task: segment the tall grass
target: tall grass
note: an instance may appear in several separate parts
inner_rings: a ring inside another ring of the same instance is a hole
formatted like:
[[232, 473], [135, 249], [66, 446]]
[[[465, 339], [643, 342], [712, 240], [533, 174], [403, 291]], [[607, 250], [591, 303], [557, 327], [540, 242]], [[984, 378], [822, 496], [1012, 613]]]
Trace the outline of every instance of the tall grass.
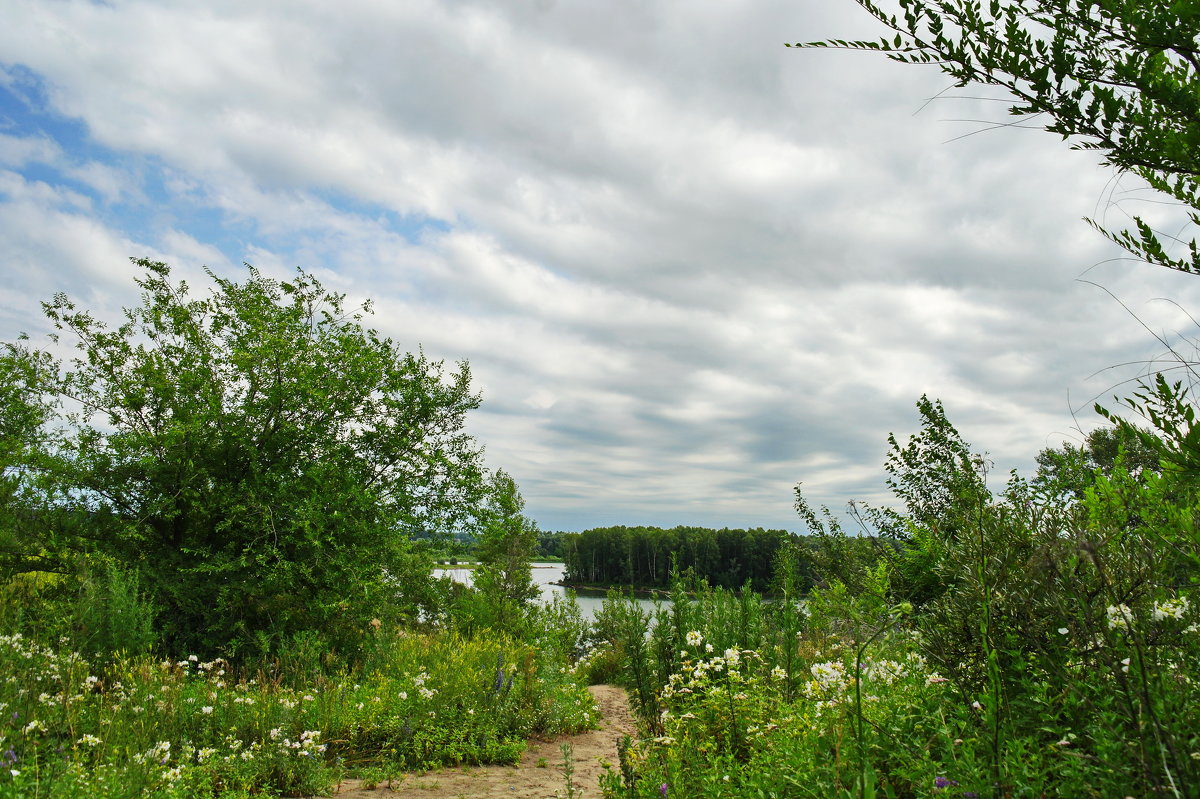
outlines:
[[193, 656], [165, 662], [145, 656], [119, 657], [105, 664], [16, 635], [0, 636], [0, 743], [3, 747], [0, 796], [169, 797], [241, 796], [266, 790], [287, 794], [329, 793], [342, 776], [360, 769], [428, 768], [444, 764], [517, 761], [529, 736], [579, 731], [595, 724], [595, 708], [588, 692], [572, 677], [563, 661], [499, 634], [467, 639], [452, 633], [418, 633], [370, 629], [363, 634], [375, 637], [371, 658], [354, 670], [330, 670], [299, 644], [282, 660], [240, 670], [221, 660], [205, 661]]

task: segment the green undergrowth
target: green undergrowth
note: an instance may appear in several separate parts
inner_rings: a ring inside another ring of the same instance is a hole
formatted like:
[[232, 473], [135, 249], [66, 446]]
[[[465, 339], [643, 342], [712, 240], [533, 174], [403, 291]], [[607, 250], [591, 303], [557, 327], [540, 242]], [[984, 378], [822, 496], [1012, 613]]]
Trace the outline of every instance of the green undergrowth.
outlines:
[[81, 797], [189, 797], [329, 794], [344, 775], [461, 764], [517, 762], [529, 736], [575, 732], [595, 726], [594, 701], [561, 659], [499, 634], [418, 633], [376, 630], [371, 657], [356, 669], [328, 669], [318, 654], [294, 645], [290, 655], [253, 669], [236, 669], [223, 660], [119, 658], [105, 665], [19, 635], [0, 636], [0, 796]]
[[[1055, 665], [1019, 646], [997, 656], [1008, 661], [1003, 688], [972, 681], [936, 666], [925, 619], [904, 606], [891, 608], [854, 598], [837, 585], [802, 604], [769, 603], [717, 589], [684, 604], [664, 604], [652, 613], [621, 597], [611, 596], [600, 619], [613, 625], [611, 642], [588, 661], [619, 660], [619, 675], [640, 708], [641, 739], [627, 742], [603, 783], [608, 797], [963, 797], [1028, 797], [1191, 796], [1200, 772], [1200, 616], [1185, 598], [1162, 599], [1137, 610], [1115, 607], [1105, 614], [1098, 638], [1080, 639], [1065, 621], [1056, 629], [1064, 662]], [[1146, 762], [1167, 759], [1170, 767], [1154, 774]]]
[[605, 643], [583, 663], [588, 672], [610, 671], [629, 688], [641, 719], [642, 735], [622, 747], [620, 760], [604, 780], [609, 799], [741, 797], [1007, 799], [1011, 798], [1200, 797], [1200, 433], [1187, 392], [1160, 380], [1133, 404], [1155, 429], [1122, 424], [1074, 446], [1042, 452], [1033, 479], [1012, 474], [1000, 493], [988, 487], [986, 459], [971, 452], [936, 402], [921, 398], [922, 430], [903, 444], [892, 436], [885, 468], [896, 506], [853, 505], [850, 512], [862, 535], [845, 535], [837, 515], [813, 510], [797, 491], [797, 510], [820, 543], [812, 552], [823, 586], [799, 601], [795, 589], [804, 573], [787, 556], [776, 561], [777, 600], [693, 584], [677, 576], [670, 601], [647, 610], [622, 594], [609, 594], [594, 633]]

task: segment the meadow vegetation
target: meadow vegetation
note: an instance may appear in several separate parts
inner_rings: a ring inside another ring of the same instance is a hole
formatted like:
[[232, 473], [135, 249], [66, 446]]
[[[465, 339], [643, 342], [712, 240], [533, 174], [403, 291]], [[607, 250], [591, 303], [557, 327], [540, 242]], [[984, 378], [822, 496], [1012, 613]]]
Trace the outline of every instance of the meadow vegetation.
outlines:
[[398, 629], [369, 629], [364, 659], [351, 669], [329, 656], [316, 636], [296, 640], [275, 662], [235, 665], [222, 658], [205, 660], [193, 655], [174, 661], [148, 656], [121, 656], [104, 663], [84, 658], [68, 645], [48, 646], [16, 633], [0, 637], [0, 693], [3, 772], [0, 796], [189, 797], [272, 795], [329, 795], [346, 774], [389, 776], [405, 770], [474, 763], [513, 763], [519, 759], [528, 738], [589, 729], [596, 721], [591, 697], [559, 659], [532, 645], [500, 634], [465, 637], [452, 632], [417, 633]]
[[1027, 481], [1014, 474], [998, 495], [987, 490], [984, 459], [972, 454], [935, 402], [921, 400], [922, 431], [903, 444], [893, 440], [887, 468], [898, 505], [887, 509], [856, 506], [855, 523], [870, 526], [871, 537], [849, 538], [834, 513], [813, 511], [798, 492], [797, 508], [824, 544], [823, 583], [802, 601], [793, 590], [796, 563], [785, 555], [776, 562], [777, 599], [676, 579], [675, 596], [648, 612], [615, 591], [597, 620], [597, 634], [608, 644], [587, 661], [590, 669], [628, 685], [640, 713], [646, 737], [628, 744], [606, 783], [612, 797], [1032, 797], [1195, 796], [1200, 782], [1200, 610], [1196, 593], [1200, 548], [1194, 480], [1164, 461], [1154, 468], [1129, 468], [1134, 456], [1145, 462], [1147, 441], [1188, 448], [1187, 430], [1119, 428], [1090, 438], [1101, 445], [1114, 437], [1129, 441], [1106, 466], [1103, 452], [1071, 446], [1043, 452], [1038, 473]]
[[[616, 568], [669, 562], [669, 598], [650, 609], [615, 590], [591, 624], [570, 600], [539, 606], [529, 564], [541, 537], [509, 475], [484, 469], [473, 441], [461, 435], [461, 414], [476, 401], [460, 372], [446, 381], [439, 365], [402, 354], [340, 310], [341, 300], [304, 275], [287, 287], [252, 273], [246, 286], [218, 280], [211, 298], [193, 302], [160, 264], [145, 264], [145, 303], [113, 334], [60, 297], [47, 310], [77, 337], [82, 354], [70, 370], [18, 341], [0, 356], [5, 414], [0, 532], [0, 796], [217, 797], [329, 793], [344, 775], [382, 776], [446, 764], [517, 761], [529, 736], [577, 732], [598, 721], [586, 684], [612, 680], [628, 687], [643, 735], [624, 744], [604, 783], [610, 797], [859, 796], [1191, 796], [1200, 782], [1200, 538], [1197, 534], [1200, 437], [1187, 387], [1158, 375], [1125, 401], [1142, 426], [1115, 417], [1081, 443], [1039, 453], [1037, 473], [990, 490], [986, 460], [963, 441], [937, 400], [919, 400], [920, 430], [904, 442], [892, 436], [884, 471], [895, 502], [877, 507], [856, 502], [847, 516], [811, 506], [797, 487], [796, 508], [810, 535], [614, 528], [596, 536]], [[430, 547], [465, 529], [478, 541], [474, 588], [433, 577]], [[297, 341], [265, 365], [255, 347], [260, 336], [306, 336], [343, 351], [348, 374], [322, 382], [311, 372], [312, 345]], [[715, 587], [685, 557], [691, 552], [725, 553]], [[364, 482], [355, 488], [325, 479], [337, 464]], [[755, 560], [740, 590], [728, 584], [739, 563]]]
[[[270, 281], [252, 268], [242, 284], [213, 276], [209, 294], [198, 297], [163, 264], [137, 260], [143, 301], [114, 329], [58, 295], [44, 309], [76, 356], [65, 363], [21, 339], [0, 350], [0, 796], [220, 797], [330, 793], [344, 775], [379, 776], [449, 764], [516, 762], [530, 737], [580, 731], [596, 724], [595, 705], [573, 667], [586, 630], [574, 604], [535, 605], [529, 562], [538, 533], [510, 476], [483, 467], [480, 447], [462, 431], [464, 414], [478, 404], [465, 363], [453, 370], [402, 350], [361, 323], [370, 305], [353, 310], [304, 271], [291, 282]], [[475, 589], [433, 577], [431, 551], [464, 532], [480, 541]]]

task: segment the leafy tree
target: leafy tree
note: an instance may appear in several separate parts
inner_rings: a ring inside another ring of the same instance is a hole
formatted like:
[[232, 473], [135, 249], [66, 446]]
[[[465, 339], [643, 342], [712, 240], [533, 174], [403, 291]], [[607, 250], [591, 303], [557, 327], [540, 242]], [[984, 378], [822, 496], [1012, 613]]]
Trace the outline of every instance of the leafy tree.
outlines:
[[53, 525], [48, 524], [47, 509], [38, 485], [47, 464], [47, 454], [52, 435], [47, 426], [54, 413], [53, 399], [47, 391], [53, 372], [53, 363], [48, 356], [33, 351], [20, 342], [0, 345], [0, 572], [6, 576], [27, 571], [60, 571], [61, 560], [53, 556], [57, 546], [52, 538]]
[[1038, 467], [1034, 487], [1049, 497], [1081, 500], [1088, 488], [1094, 485], [1097, 475], [1111, 475], [1119, 460], [1125, 468], [1136, 474], [1159, 470], [1160, 466], [1158, 452], [1146, 445], [1132, 427], [1107, 426], [1094, 429], [1085, 436], [1083, 443], [1077, 446], [1067, 443], [1058, 448], [1047, 448], [1036, 456]]
[[473, 582], [488, 605], [496, 627], [510, 628], [524, 618], [533, 601], [540, 595], [540, 589], [533, 579], [530, 562], [538, 545], [538, 527], [522, 513], [525, 503], [513, 478], [500, 469], [491, 478], [491, 490], [485, 510], [484, 525], [477, 550], [481, 565], [474, 571]]
[[889, 489], [901, 504], [898, 508], [850, 502], [850, 515], [866, 535], [859, 537], [847, 536], [840, 521], [825, 507], [820, 514], [808, 504], [797, 484], [795, 508], [814, 536], [817, 571], [822, 578], [835, 578], [854, 591], [863, 590], [864, 582], [882, 559], [893, 570], [891, 588], [898, 597], [915, 602], [927, 602], [941, 593], [946, 586], [938, 573], [949, 552], [960, 539], [978, 529], [981, 514], [993, 500], [985, 479], [985, 458], [974, 453], [948, 419], [941, 402], [922, 395], [917, 404], [922, 428], [902, 444], [894, 434], [888, 436], [889, 450], [884, 466]]
[[893, 434], [888, 436], [889, 450], [884, 469], [889, 473], [887, 484], [895, 496], [905, 504], [903, 515], [886, 508], [873, 515], [882, 532], [898, 539], [908, 539], [914, 526], [930, 530], [943, 539], [957, 539], [965, 525], [970, 525], [973, 513], [991, 498], [984, 479], [985, 458], [975, 454], [947, 418], [941, 402], [923, 395], [916, 405], [921, 417], [921, 430], [901, 446]]
[[209, 296], [196, 298], [185, 283], [173, 283], [168, 265], [139, 259], [142, 305], [125, 311], [125, 323], [112, 329], [60, 294], [44, 306], [50, 320], [73, 339], [79, 355], [59, 377], [57, 390], [74, 406], [59, 479], [84, 514], [98, 547], [140, 572], [141, 583], [163, 611], [160, 624], [167, 645], [193, 651], [233, 650], [254, 643], [265, 649], [300, 630], [317, 629], [335, 642], [353, 642], [374, 616], [415, 611], [429, 582], [427, 564], [412, 549], [410, 536], [448, 531], [467, 522], [484, 488], [478, 445], [462, 431], [465, 412], [478, 406], [466, 363], [448, 375], [441, 364], [407, 352], [361, 323], [369, 305], [350, 311], [344, 299], [301, 270], [291, 282], [275, 282], [251, 268], [244, 283], [216, 277]]
[[865, 513], [885, 536], [903, 543], [896, 562], [893, 586], [899, 596], [922, 604], [938, 596], [948, 586], [939, 572], [959, 541], [977, 532], [983, 516], [993, 499], [985, 480], [986, 458], [975, 453], [948, 419], [941, 402], [922, 396], [917, 405], [921, 418], [921, 430], [901, 446], [894, 435], [889, 435], [890, 450], [884, 466], [889, 475], [887, 483], [894, 495], [905, 504], [902, 513], [889, 508], [868, 508]]
[[[828, 47], [882, 52], [897, 62], [936, 65], [961, 87], [976, 83], [1003, 88], [1016, 100], [1009, 113], [1044, 125], [1046, 130], [1074, 140], [1074, 148], [1100, 152], [1104, 163], [1135, 174], [1188, 208], [1192, 225], [1200, 225], [1200, 23], [1200, 5], [1173, 0], [895, 0], [901, 13], [894, 16], [873, 0], [855, 1], [897, 35], [877, 41], [830, 40], [791, 45], [797, 47]], [[1135, 215], [1133, 231], [1099, 230], [1134, 256], [1149, 263], [1189, 273], [1200, 273], [1200, 255], [1194, 238], [1186, 244], [1187, 254], [1173, 255], [1176, 236], [1161, 234]]]

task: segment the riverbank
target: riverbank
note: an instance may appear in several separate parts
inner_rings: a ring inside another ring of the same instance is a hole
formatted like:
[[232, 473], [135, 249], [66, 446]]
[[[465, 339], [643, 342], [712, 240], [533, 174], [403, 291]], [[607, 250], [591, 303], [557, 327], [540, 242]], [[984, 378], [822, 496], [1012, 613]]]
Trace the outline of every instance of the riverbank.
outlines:
[[592, 594], [604, 595], [611, 590], [617, 590], [624, 595], [631, 593], [641, 598], [650, 599], [669, 599], [670, 592], [664, 589], [656, 588], [606, 585], [594, 585], [560, 582], [554, 582], [549, 584], [565, 589], [569, 589], [576, 592], [586, 592]]

